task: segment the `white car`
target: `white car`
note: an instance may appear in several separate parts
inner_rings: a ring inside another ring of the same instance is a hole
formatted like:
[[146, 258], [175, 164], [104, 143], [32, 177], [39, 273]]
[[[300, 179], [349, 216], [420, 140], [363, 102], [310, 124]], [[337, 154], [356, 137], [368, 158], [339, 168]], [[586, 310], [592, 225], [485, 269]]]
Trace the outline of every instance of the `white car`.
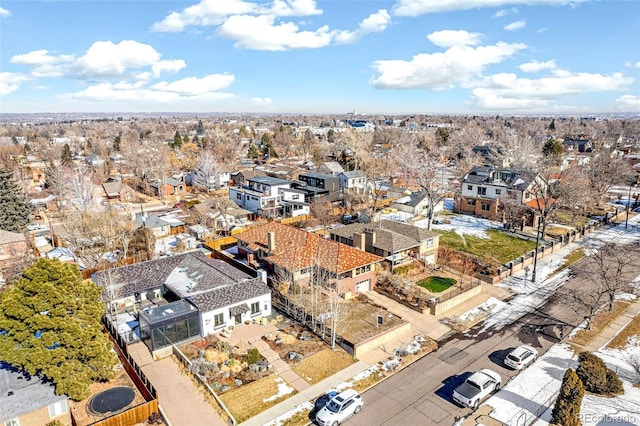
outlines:
[[360, 412], [362, 408], [363, 402], [359, 393], [352, 389], [348, 389], [340, 393], [330, 400], [329, 403], [316, 414], [316, 423], [321, 426], [337, 426], [352, 415]]
[[538, 351], [531, 346], [527, 345], [521, 345], [510, 352], [505, 358], [504, 363], [508, 366], [516, 370], [521, 370], [533, 363], [538, 356]]
[[499, 374], [489, 369], [482, 369], [468, 377], [465, 382], [458, 386], [453, 392], [453, 400], [457, 403], [463, 406], [475, 409], [477, 408], [481, 400], [488, 396], [493, 392], [499, 390], [501, 385], [501, 378]]

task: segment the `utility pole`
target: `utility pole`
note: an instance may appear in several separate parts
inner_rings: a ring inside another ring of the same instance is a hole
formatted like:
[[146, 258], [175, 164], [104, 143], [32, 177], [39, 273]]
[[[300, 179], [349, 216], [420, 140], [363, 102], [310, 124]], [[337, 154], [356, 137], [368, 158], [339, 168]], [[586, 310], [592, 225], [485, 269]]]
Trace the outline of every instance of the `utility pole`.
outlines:
[[540, 227], [544, 220], [545, 219], [541, 216], [538, 221], [537, 231], [536, 238], [536, 243], [534, 257], [534, 264], [532, 274], [532, 283], [536, 282], [537, 261], [538, 255], [538, 251], [540, 236]]
[[628, 199], [626, 207], [626, 213], [625, 226], [625, 230], [627, 229], [628, 225], [629, 211], [630, 213], [631, 197], [632, 187], [634, 187], [637, 185], [631, 185], [630, 183], [629, 188], [628, 195]]

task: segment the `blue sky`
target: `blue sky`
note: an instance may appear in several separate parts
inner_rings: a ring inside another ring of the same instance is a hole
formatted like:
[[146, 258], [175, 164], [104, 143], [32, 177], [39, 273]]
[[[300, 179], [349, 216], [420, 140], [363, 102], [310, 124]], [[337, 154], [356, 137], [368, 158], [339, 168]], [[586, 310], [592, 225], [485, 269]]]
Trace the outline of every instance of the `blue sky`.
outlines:
[[346, 0], [194, 0], [75, 1], [0, 0], [0, 113], [35, 112], [202, 112], [333, 113], [428, 114], [449, 113], [480, 114], [640, 112], [640, 1], [539, 0], [406, 0], [384, 1]]

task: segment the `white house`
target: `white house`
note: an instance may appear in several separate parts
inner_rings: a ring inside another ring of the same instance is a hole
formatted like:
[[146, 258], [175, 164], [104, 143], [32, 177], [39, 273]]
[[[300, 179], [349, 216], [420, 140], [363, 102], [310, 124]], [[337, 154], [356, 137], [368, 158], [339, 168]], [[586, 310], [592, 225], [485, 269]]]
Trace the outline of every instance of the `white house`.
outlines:
[[304, 201], [306, 192], [298, 189], [288, 188], [280, 188], [279, 192], [281, 199], [280, 203], [284, 206], [284, 215], [288, 217], [295, 217], [310, 214], [310, 204]]
[[281, 202], [282, 198], [281, 190], [287, 189], [291, 189], [291, 182], [287, 180], [275, 178], [267, 176], [255, 176], [245, 181], [245, 186], [237, 187], [233, 187], [229, 189], [229, 198], [239, 206], [261, 216], [270, 217], [280, 217], [284, 212], [284, 206]]
[[366, 188], [366, 176], [362, 170], [355, 170], [353, 171], [347, 171], [343, 172], [338, 175], [339, 179], [340, 187], [345, 190], [352, 191], [359, 193], [364, 192]]

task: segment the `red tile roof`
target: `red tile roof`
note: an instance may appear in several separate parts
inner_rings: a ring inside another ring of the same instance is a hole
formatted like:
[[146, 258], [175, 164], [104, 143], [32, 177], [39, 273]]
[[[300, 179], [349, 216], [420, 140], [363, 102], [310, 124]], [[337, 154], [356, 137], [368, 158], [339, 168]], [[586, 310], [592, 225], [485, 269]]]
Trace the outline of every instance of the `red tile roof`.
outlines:
[[277, 222], [270, 222], [266, 224], [234, 235], [238, 240], [246, 243], [249, 249], [256, 251], [261, 248], [265, 253], [268, 249], [268, 233], [273, 231], [275, 238], [275, 250], [267, 256], [267, 260], [292, 271], [319, 264], [326, 270], [335, 271], [337, 266], [337, 273], [342, 273], [366, 265], [379, 262], [383, 258], [344, 244], [339, 243], [291, 226], [281, 224]]

